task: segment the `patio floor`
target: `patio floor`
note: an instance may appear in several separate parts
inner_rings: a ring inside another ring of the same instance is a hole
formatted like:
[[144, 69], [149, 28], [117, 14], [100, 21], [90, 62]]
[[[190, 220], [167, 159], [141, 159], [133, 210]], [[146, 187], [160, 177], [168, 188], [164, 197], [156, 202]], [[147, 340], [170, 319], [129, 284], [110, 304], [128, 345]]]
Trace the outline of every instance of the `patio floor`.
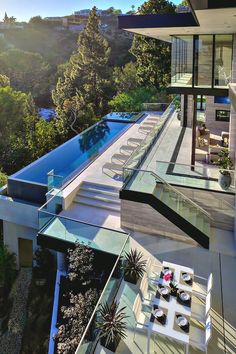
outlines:
[[[236, 305], [234, 299], [234, 295], [236, 292], [236, 284], [234, 280], [233, 269], [236, 269], [236, 258], [207, 251], [201, 248], [188, 245], [177, 241], [169, 240], [163, 237], [152, 236], [135, 232], [136, 233], [132, 233], [131, 246], [140, 250], [144, 253], [146, 257], [153, 255], [159, 262], [167, 261], [183, 265], [194, 269], [195, 274], [205, 277], [207, 277], [211, 271], [213, 275], [212, 306], [211, 312], [213, 327], [212, 336], [208, 348], [208, 353], [213, 354], [224, 353], [231, 354], [236, 353]], [[147, 343], [146, 333], [136, 332], [136, 345], [133, 341], [133, 329], [129, 328], [127, 337], [120, 345], [117, 352], [120, 354], [141, 353], [146, 353]], [[171, 354], [184, 353], [184, 346], [165, 337], [155, 336], [155, 341], [152, 337], [151, 348], [151, 353], [160, 353]], [[200, 353], [200, 351], [190, 347], [190, 353]], [[193, 325], [198, 325], [195, 321]]]

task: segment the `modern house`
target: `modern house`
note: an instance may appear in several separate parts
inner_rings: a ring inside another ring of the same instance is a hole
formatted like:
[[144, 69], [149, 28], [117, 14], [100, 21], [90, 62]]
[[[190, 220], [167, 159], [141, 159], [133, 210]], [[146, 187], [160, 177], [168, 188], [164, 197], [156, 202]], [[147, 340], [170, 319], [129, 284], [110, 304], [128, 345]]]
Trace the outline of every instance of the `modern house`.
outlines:
[[[189, 0], [190, 12], [159, 15], [135, 15], [119, 16], [119, 27], [127, 31], [166, 41], [172, 44], [172, 66], [171, 81], [168, 91], [177, 97], [169, 104], [157, 103], [155, 112], [147, 110], [141, 114], [110, 113], [103, 120], [8, 178], [7, 185], [0, 190], [0, 220], [2, 220], [4, 241], [11, 251], [16, 253], [18, 267], [32, 267], [33, 253], [39, 244], [53, 251], [57, 259], [58, 270], [63, 271], [65, 267], [65, 251], [77, 242], [88, 245], [96, 251], [113, 257], [115, 268], [127, 248], [135, 248], [142, 251], [148, 262], [163, 267], [169, 262], [174, 267], [181, 283], [180, 274], [187, 272], [207, 278], [213, 273], [212, 301], [206, 315], [212, 317], [212, 327], [208, 326], [208, 317], [204, 317], [204, 323], [198, 328], [204, 337], [193, 343], [191, 335], [194, 325], [190, 324], [190, 332], [178, 334], [178, 326], [156, 331], [153, 338], [147, 328], [153, 328], [146, 323], [136, 334], [135, 341], [133, 334], [138, 325], [133, 306], [139, 295], [138, 287], [130, 287], [124, 282], [112, 282], [113, 271], [98, 303], [103, 301], [103, 296], [112, 294], [129, 310], [128, 337], [118, 346], [117, 353], [152, 353], [156, 350], [165, 353], [200, 352], [196, 347], [213, 354], [236, 352], [236, 311], [234, 297], [236, 286], [234, 279], [236, 260], [235, 167], [223, 169], [224, 175], [229, 176], [228, 183], [218, 183], [219, 168], [213, 163], [224, 148], [235, 162], [236, 138], [236, 5], [234, 0], [202, 1]], [[75, 353], [111, 353], [99, 346], [94, 338], [88, 343], [85, 335], [91, 330], [90, 323]], [[206, 296], [199, 306], [205, 310], [207, 306]], [[191, 310], [184, 308], [184, 315], [192, 317]], [[166, 314], [169, 327], [173, 320]], [[180, 112], [176, 112], [178, 100], [181, 107]], [[171, 314], [175, 305], [169, 308], [165, 307]], [[202, 135], [201, 122], [206, 125]], [[207, 338], [209, 327], [212, 334]]]

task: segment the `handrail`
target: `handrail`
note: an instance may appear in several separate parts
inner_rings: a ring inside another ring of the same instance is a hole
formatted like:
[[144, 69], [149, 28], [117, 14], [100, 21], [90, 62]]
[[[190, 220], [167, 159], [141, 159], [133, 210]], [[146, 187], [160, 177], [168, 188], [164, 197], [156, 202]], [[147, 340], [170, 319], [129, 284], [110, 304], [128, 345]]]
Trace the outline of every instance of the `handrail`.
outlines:
[[[187, 167], [190, 167], [202, 169], [208, 169], [212, 167], [210, 165], [209, 167], [207, 166], [194, 165], [190, 164], [179, 163], [168, 161], [170, 162], [166, 161], [156, 160], [156, 163], [161, 163], [171, 165], [169, 164], [174, 165], [175, 165]], [[235, 171], [233, 170], [224, 169], [224, 171], [232, 173], [235, 173]], [[216, 165], [215, 165], [216, 167], [218, 166]]]
[[[71, 218], [63, 215], [56, 214], [43, 210], [38, 210], [39, 212], [47, 214], [60, 219], [63, 219], [67, 220], [88, 226], [95, 227], [97, 228], [122, 234], [127, 234], [126, 232], [118, 230], [115, 230], [110, 228], [95, 224], [90, 223], [83, 221], [79, 221], [81, 220]], [[44, 230], [47, 226], [47, 224], [46, 224], [38, 231], [40, 231]]]
[[[163, 120], [162, 124], [158, 121], [156, 125], [153, 130], [153, 132], [147, 135], [143, 140], [140, 145], [139, 144], [136, 148], [125, 163], [124, 166], [125, 167], [132, 161], [133, 157], [136, 153], [137, 151], [141, 150], [141, 148], [145, 146], [145, 144], [150, 137], [153, 138], [155, 138], [155, 136], [158, 132], [159, 134], [159, 128], [161, 128], [166, 121], [167, 121], [169, 117], [168, 117]], [[167, 112], [169, 108], [171, 108], [174, 104], [176, 98], [174, 98], [170, 104], [168, 106], [164, 112], [163, 115]], [[149, 143], [147, 146], [148, 147]], [[161, 121], [161, 118], [160, 119]]]
[[168, 188], [169, 188], [177, 194], [181, 195], [181, 197], [187, 201], [200, 211], [206, 215], [210, 220], [214, 220], [213, 219], [207, 211], [206, 211], [190, 199], [181, 192], [173, 187], [173, 186], [168, 183], [163, 179], [157, 175], [157, 174], [152, 171], [139, 169], [123, 168], [123, 172], [126, 170], [142, 172], [151, 174], [153, 177], [159, 179], [163, 184], [168, 186]]
[[97, 303], [88, 323], [75, 352], [75, 354], [78, 354], [78, 349], [79, 351], [80, 347], [84, 340], [88, 330], [91, 324], [99, 306], [108, 285], [111, 279], [117, 265], [119, 261], [123, 251], [126, 245], [129, 235], [128, 235], [123, 245], [120, 253], [119, 256], [118, 256], [113, 268], [112, 269], [109, 277], [99, 298]]

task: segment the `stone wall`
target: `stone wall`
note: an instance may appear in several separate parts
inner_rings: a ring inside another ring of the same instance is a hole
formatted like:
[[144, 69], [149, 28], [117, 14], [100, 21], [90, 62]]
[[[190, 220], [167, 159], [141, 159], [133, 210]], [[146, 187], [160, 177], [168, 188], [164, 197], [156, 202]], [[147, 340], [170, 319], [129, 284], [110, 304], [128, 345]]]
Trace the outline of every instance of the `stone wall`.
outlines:
[[210, 131], [210, 133], [218, 135], [221, 135], [222, 130], [223, 131], [229, 131], [229, 122], [217, 121], [216, 120], [216, 110], [229, 110], [230, 112], [230, 104], [222, 104], [214, 103], [214, 97], [212, 96], [207, 96], [206, 99], [206, 126]]

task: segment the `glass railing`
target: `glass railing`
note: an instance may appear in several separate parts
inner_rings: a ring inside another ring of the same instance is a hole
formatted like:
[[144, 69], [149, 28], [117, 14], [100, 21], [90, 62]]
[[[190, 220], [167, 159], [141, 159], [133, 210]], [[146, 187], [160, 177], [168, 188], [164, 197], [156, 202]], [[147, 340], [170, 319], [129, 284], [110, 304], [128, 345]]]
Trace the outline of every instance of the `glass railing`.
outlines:
[[43, 216], [45, 221], [45, 215], [47, 216], [49, 221], [39, 232], [40, 237], [48, 237], [69, 243], [74, 244], [78, 243], [86, 245], [96, 250], [110, 253], [115, 255], [119, 254], [121, 248], [124, 241], [127, 237], [127, 233], [121, 232], [95, 225], [86, 223], [80, 221], [65, 217], [61, 216], [57, 216], [49, 213], [41, 212], [40, 217], [44, 214]]
[[148, 133], [146, 137], [141, 143], [134, 151], [126, 162], [124, 166], [126, 169], [127, 167], [126, 173], [129, 173], [129, 169], [137, 168], [143, 161], [146, 158], [147, 154], [153, 145], [156, 141], [156, 140], [163, 128], [164, 128], [165, 124], [172, 115], [175, 110], [175, 103], [176, 97], [164, 112], [160, 118], [160, 119], [152, 129], [150, 133]]
[[[132, 170], [125, 168], [124, 171], [124, 179], [126, 176], [126, 181], [124, 185], [123, 189], [138, 192], [150, 194], [154, 196], [180, 216], [185, 219], [195, 227], [201, 231], [205, 234], [210, 237], [210, 227], [212, 219], [209, 213], [195, 203], [179, 191], [169, 184], [158, 175], [151, 171], [132, 169]], [[127, 180], [127, 175], [129, 177]]]
[[154, 172], [163, 179], [170, 184], [202, 189], [207, 190], [226, 192], [230, 192], [235, 193], [235, 170], [224, 170], [224, 173], [228, 173], [231, 177], [231, 181], [229, 187], [226, 189], [222, 187], [218, 180], [220, 175], [218, 166], [212, 165], [191, 165], [161, 161], [156, 161], [156, 169]]
[[94, 310], [90, 320], [85, 330], [75, 353], [76, 354], [88, 354], [93, 353], [97, 343], [98, 343], [98, 337], [99, 333], [96, 329], [95, 322], [99, 315], [100, 306], [106, 302], [111, 303], [114, 299], [119, 289], [123, 276], [123, 264], [125, 252], [128, 252], [129, 248], [129, 242], [128, 237], [124, 243], [116, 262], [109, 277], [101, 295], [97, 304]]

